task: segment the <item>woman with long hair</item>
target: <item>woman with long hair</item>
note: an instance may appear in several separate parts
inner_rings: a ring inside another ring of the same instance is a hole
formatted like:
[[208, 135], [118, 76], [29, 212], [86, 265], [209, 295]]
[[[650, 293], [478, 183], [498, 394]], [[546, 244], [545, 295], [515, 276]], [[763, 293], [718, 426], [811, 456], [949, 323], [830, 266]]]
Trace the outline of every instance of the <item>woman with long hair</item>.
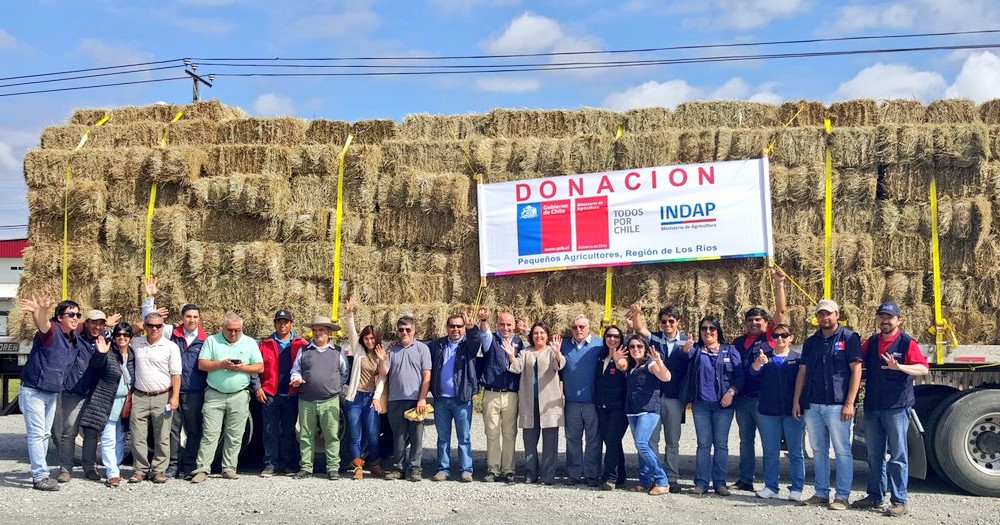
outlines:
[[710, 482], [718, 495], [727, 496], [731, 493], [726, 483], [728, 472], [728, 445], [729, 433], [734, 415], [733, 399], [744, 383], [744, 371], [739, 352], [732, 345], [726, 344], [720, 321], [710, 314], [699, 321], [699, 336], [697, 345], [689, 340], [683, 348], [691, 360], [687, 375], [687, 389], [684, 397], [691, 402], [697, 439], [696, 464], [693, 494], [703, 494], [708, 491]]
[[[380, 424], [380, 416], [386, 409], [381, 398], [385, 388], [386, 376], [383, 372], [387, 355], [381, 344], [377, 331], [373, 325], [364, 326], [359, 336], [354, 319], [356, 308], [355, 298], [351, 297], [346, 304], [344, 319], [347, 329], [348, 348], [353, 359], [351, 374], [345, 393], [346, 421], [352, 459], [353, 479], [363, 479], [363, 468], [367, 462], [371, 475], [383, 478], [384, 472], [380, 465], [381, 451], [379, 444]], [[367, 454], [362, 458], [363, 442], [366, 446]]]
[[625, 462], [622, 440], [629, 425], [626, 415], [626, 382], [625, 371], [628, 367], [627, 352], [623, 343], [623, 332], [614, 324], [604, 330], [602, 357], [595, 380], [595, 403], [597, 410], [599, 430], [605, 447], [604, 468], [601, 478], [601, 490], [612, 490], [623, 487], [626, 479]]
[[627, 393], [626, 413], [635, 444], [640, 465], [639, 485], [632, 490], [639, 491], [647, 491], [651, 495], [663, 495], [669, 492], [669, 481], [656, 452], [650, 447], [649, 440], [657, 429], [660, 418], [660, 384], [671, 380], [670, 371], [663, 362], [660, 353], [648, 345], [646, 340], [640, 335], [634, 335], [628, 339], [627, 349], [632, 362], [627, 371], [626, 381]]
[[[550, 338], [550, 330], [544, 323], [536, 322], [529, 332], [530, 343], [516, 356], [514, 346], [507, 340], [502, 344], [510, 362], [509, 371], [520, 375], [518, 426], [523, 429], [523, 437], [525, 445], [526, 483], [539, 482], [548, 486], [554, 484], [558, 449], [558, 428], [564, 425], [564, 397], [558, 373], [565, 365], [566, 361], [560, 350], [561, 339], [558, 335]], [[542, 453], [540, 461], [538, 454], [538, 443], [540, 436], [542, 440]]]

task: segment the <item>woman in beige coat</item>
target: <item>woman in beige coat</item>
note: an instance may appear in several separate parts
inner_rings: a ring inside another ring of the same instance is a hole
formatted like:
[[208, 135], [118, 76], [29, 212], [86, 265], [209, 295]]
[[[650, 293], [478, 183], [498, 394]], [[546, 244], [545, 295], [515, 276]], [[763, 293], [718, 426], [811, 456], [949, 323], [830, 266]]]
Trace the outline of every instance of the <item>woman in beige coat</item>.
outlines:
[[[540, 482], [550, 486], [554, 482], [558, 449], [558, 428], [564, 425], [564, 397], [558, 373], [565, 365], [565, 359], [560, 351], [561, 337], [550, 338], [550, 330], [545, 324], [539, 322], [533, 325], [530, 332], [531, 346], [523, 349], [519, 355], [515, 355], [515, 349], [505, 341], [504, 348], [510, 361], [509, 372], [520, 374], [518, 402], [518, 426], [523, 429], [523, 438], [525, 445], [526, 483]], [[542, 440], [542, 454], [539, 462], [537, 447], [540, 436]]]

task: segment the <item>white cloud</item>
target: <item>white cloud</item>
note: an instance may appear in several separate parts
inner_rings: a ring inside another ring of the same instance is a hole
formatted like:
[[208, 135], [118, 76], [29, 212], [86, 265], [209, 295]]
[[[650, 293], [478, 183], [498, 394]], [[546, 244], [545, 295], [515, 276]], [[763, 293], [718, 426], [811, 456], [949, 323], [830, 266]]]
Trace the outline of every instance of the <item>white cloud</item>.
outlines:
[[927, 101], [940, 97], [947, 85], [945, 79], [939, 73], [927, 71], [919, 71], [906, 64], [890, 64], [878, 63], [862, 70], [853, 78], [841, 84], [832, 96], [837, 100], [862, 98], [911, 98]]
[[289, 97], [273, 93], [267, 93], [259, 96], [254, 100], [253, 107], [254, 116], [265, 117], [292, 116], [296, 114], [296, 106], [293, 100]]
[[301, 39], [320, 39], [341, 37], [347, 35], [355, 35], [373, 29], [379, 25], [379, 16], [365, 5], [351, 5], [343, 12], [336, 14], [321, 14], [308, 16], [297, 20], [288, 26], [287, 31], [291, 36]]
[[0, 50], [10, 50], [15, 48], [18, 44], [17, 40], [11, 35], [4, 30], [0, 28]]
[[716, 0], [714, 3], [716, 8], [723, 13], [718, 17], [719, 25], [739, 30], [747, 30], [765, 26], [778, 19], [789, 18], [812, 9], [812, 2], [805, 0]]
[[80, 42], [73, 54], [82, 55], [88, 57], [96, 63], [103, 65], [120, 65], [130, 63], [135, 63], [146, 62], [154, 60], [154, 56], [150, 53], [136, 49], [130, 46], [118, 45], [108, 43], [98, 39], [85, 39]]
[[601, 50], [601, 41], [580, 31], [570, 31], [554, 19], [526, 12], [513, 19], [499, 36], [491, 38], [480, 45], [492, 54], [513, 54]]
[[482, 6], [503, 6], [520, 4], [520, 0], [431, 0], [430, 3], [445, 13], [461, 13], [466, 14], [472, 12], [473, 10]]
[[967, 58], [955, 80], [954, 84], [946, 89], [945, 96], [949, 98], [969, 98], [979, 103], [996, 98], [1000, 98], [1000, 57], [988, 51], [974, 53]]
[[674, 109], [682, 102], [692, 100], [713, 99], [745, 100], [777, 104], [785, 99], [773, 91], [777, 84], [770, 82], [754, 87], [739, 77], [733, 77], [721, 85], [713, 88], [693, 86], [682, 80], [676, 79], [663, 82], [649, 81], [622, 91], [609, 94], [604, 101], [604, 106], [616, 110], [625, 110], [633, 108], [661, 106]]
[[541, 82], [535, 79], [508, 77], [483, 77], [476, 80], [476, 84], [478, 88], [484, 91], [515, 93], [521, 93], [535, 91], [541, 88]]
[[4, 142], [0, 142], [0, 173], [7, 172], [11, 172], [15, 170], [19, 167], [18, 159], [15, 158], [12, 147]]
[[156, 9], [150, 12], [155, 17], [171, 25], [190, 33], [211, 34], [223, 34], [231, 32], [235, 27], [233, 23], [227, 20], [221, 18], [205, 17], [195, 17], [179, 16], [176, 11], [168, 9]]
[[919, 28], [935, 30], [957, 31], [995, 28], [1000, 22], [1000, 17], [994, 0], [908, 0], [878, 5], [851, 4], [841, 8], [837, 19], [830, 27], [831, 34], [841, 34], [867, 29], [906, 29]]

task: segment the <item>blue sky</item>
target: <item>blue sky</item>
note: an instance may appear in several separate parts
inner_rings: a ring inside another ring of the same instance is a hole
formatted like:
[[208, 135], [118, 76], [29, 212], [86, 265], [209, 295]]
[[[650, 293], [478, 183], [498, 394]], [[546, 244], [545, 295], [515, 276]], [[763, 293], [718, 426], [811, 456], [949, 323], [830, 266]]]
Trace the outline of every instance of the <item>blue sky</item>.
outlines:
[[[685, 45], [740, 43], [853, 36], [1000, 29], [1000, 12], [990, 0], [829, 1], [807, 0], [681, 0], [677, 1], [505, 0], [354, 1], [174, 0], [139, 2], [38, 0], [6, 3], [0, 27], [0, 76], [6, 77], [188, 57], [406, 57], [620, 50]], [[720, 98], [778, 102], [806, 98], [827, 102], [862, 97], [930, 100], [947, 97], [967, 97], [979, 102], [1000, 97], [1000, 49], [992, 49], [673, 65], [576, 71], [440, 76], [290, 78], [220, 77], [201, 96], [244, 108], [250, 115], [337, 119], [402, 118], [411, 113], [482, 113], [496, 107], [549, 109], [591, 107], [618, 109], [657, 105], [673, 108], [684, 100]], [[24, 235], [15, 226], [28, 222], [22, 168], [23, 152], [36, 147], [42, 128], [65, 121], [75, 108], [190, 101], [190, 81], [174, 81], [130, 86], [0, 98], [0, 238]], [[855, 43], [738, 48], [652, 54], [615, 55], [613, 59], [681, 58], [725, 54], [748, 54], [845, 49], [1000, 43], [1000, 34]], [[71, 82], [0, 88], [0, 92], [177, 76], [183, 67], [170, 70]], [[203, 65], [198, 73], [227, 73], [236, 69]], [[607, 60], [613, 57], [600, 55], [546, 60]]]

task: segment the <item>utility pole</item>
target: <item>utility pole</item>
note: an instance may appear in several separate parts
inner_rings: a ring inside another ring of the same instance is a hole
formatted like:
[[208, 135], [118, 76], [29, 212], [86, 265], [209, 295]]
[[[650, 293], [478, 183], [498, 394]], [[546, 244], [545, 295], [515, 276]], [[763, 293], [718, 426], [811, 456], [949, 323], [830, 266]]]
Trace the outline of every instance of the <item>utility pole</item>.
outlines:
[[192, 102], [196, 102], [200, 100], [199, 83], [206, 85], [208, 87], [212, 87], [212, 82], [214, 81], [215, 75], [211, 74], [207, 76], [207, 80], [203, 77], [197, 74], [198, 64], [193, 62], [189, 59], [184, 59], [184, 63], [186, 67], [185, 73], [191, 77], [193, 82]]

